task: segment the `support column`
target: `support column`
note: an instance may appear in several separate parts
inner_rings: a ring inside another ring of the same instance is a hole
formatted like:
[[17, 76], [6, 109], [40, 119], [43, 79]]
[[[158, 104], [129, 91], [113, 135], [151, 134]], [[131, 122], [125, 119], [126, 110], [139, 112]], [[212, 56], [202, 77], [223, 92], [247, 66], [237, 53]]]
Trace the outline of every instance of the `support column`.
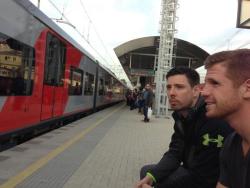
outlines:
[[168, 111], [168, 103], [166, 89], [166, 76], [167, 72], [171, 69], [172, 65], [173, 50], [174, 44], [174, 35], [176, 31], [175, 26], [176, 16], [176, 12], [178, 0], [162, 0], [161, 23], [160, 37], [159, 52], [158, 58], [157, 69], [155, 75], [156, 90], [155, 95], [155, 113], [156, 117], [167, 117], [169, 116]]

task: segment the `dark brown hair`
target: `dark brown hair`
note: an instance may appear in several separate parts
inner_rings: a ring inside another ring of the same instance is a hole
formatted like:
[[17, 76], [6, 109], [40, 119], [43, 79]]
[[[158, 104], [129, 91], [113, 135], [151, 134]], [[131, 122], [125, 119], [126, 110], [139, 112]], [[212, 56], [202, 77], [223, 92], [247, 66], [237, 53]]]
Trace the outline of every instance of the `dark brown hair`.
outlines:
[[170, 69], [166, 76], [167, 79], [172, 76], [179, 75], [185, 75], [188, 80], [189, 83], [191, 87], [193, 87], [199, 84], [200, 84], [200, 77], [197, 71], [193, 69], [186, 67], [175, 67], [171, 69]]
[[241, 85], [243, 82], [250, 78], [250, 49], [237, 49], [239, 50], [225, 51], [219, 52], [212, 55], [208, 56], [204, 63], [205, 65], [205, 69], [210, 69], [213, 65], [221, 63], [226, 67], [227, 75], [228, 78], [233, 81], [234, 85], [237, 86]]

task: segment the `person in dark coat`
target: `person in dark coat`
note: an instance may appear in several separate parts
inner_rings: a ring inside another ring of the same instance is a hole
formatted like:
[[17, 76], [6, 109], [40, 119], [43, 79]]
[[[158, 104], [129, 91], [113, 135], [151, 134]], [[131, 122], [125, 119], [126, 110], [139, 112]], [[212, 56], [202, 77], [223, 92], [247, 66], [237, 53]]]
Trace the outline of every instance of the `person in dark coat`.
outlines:
[[150, 84], [146, 84], [145, 89], [145, 91], [143, 93], [143, 105], [144, 103], [143, 111], [144, 117], [143, 121], [145, 122], [149, 122], [150, 120], [148, 116], [148, 111], [149, 107], [152, 108], [153, 100], [153, 93], [151, 89]]
[[173, 117], [175, 121], [173, 134], [169, 146], [169, 150], [165, 153], [160, 161], [156, 164], [147, 165], [142, 167], [140, 175], [141, 180], [136, 184], [135, 188], [148, 188], [152, 186], [155, 188], [215, 188], [219, 174], [219, 153], [223, 145], [225, 139], [232, 131], [228, 124], [222, 120], [218, 119], [210, 119], [206, 117], [206, 112], [204, 99], [200, 95], [199, 74], [194, 70], [189, 68], [179, 67], [170, 70], [167, 75], [167, 90], [168, 98], [171, 108], [174, 110]]
[[144, 102], [143, 99], [143, 92], [141, 88], [138, 93], [137, 100], [138, 109], [138, 113], [142, 113], [143, 111]]

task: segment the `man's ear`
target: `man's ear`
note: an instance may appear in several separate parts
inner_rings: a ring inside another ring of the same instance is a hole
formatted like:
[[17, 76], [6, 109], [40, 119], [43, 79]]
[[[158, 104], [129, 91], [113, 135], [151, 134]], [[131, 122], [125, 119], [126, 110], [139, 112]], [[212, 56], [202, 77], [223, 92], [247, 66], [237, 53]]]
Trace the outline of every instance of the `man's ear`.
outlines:
[[243, 87], [244, 85], [244, 92], [243, 97], [247, 99], [250, 99], [250, 79], [248, 79], [244, 82]]
[[194, 93], [196, 97], [199, 96], [202, 89], [202, 85], [200, 84], [196, 85], [193, 87], [193, 89]]

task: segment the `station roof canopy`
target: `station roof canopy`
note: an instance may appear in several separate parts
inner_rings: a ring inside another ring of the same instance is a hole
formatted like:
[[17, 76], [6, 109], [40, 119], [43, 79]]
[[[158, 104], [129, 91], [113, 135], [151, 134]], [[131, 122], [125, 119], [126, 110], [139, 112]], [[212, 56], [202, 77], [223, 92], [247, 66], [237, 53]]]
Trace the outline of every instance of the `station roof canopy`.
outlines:
[[[150, 37], [145, 37], [132, 40], [124, 43], [116, 47], [114, 50], [121, 63], [123, 67], [125, 66], [129, 66], [131, 60], [130, 55], [133, 54], [139, 55], [139, 54], [147, 56], [158, 56], [159, 41], [160, 37], [158, 36], [148, 36]], [[205, 51], [199, 47], [187, 41], [180, 39], [175, 38], [174, 47], [173, 67], [178, 66], [189, 66], [195, 69], [203, 65], [203, 63], [206, 58], [209, 54]], [[132, 62], [133, 60], [135, 58], [132, 58]]]

